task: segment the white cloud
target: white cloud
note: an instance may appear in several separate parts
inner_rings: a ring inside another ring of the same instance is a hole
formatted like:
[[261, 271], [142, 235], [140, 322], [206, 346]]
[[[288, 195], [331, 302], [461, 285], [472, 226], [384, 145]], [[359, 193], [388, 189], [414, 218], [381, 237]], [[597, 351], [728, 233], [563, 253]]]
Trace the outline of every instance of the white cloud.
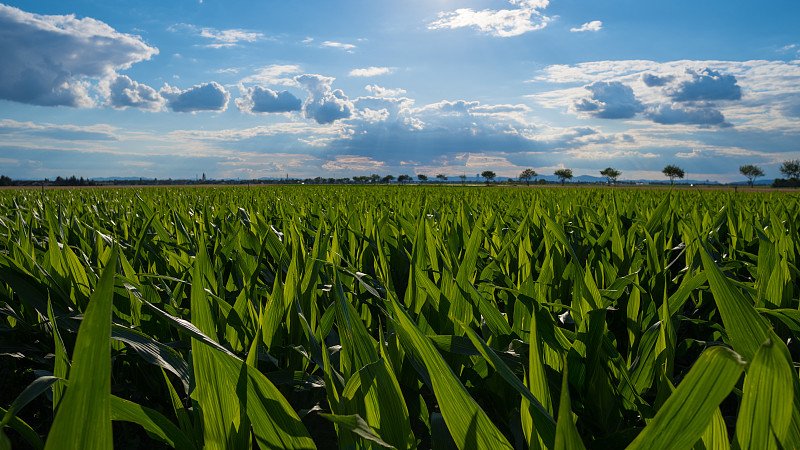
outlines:
[[48, 123], [21, 122], [9, 119], [0, 119], [0, 135], [2, 135], [6, 144], [12, 143], [13, 139], [29, 140], [33, 137], [52, 139], [60, 141], [64, 140], [71, 141], [116, 141], [120, 139], [117, 128], [112, 126], [103, 124], [99, 125], [84, 126], [68, 125], [59, 125]]
[[239, 83], [246, 84], [253, 83], [263, 85], [281, 85], [294, 86], [296, 83], [293, 78], [287, 76], [301, 72], [300, 66], [294, 65], [269, 65], [259, 69], [253, 74], [242, 79]]
[[397, 88], [395, 89], [385, 88], [375, 85], [366, 85], [365, 89], [377, 97], [398, 97], [407, 93], [404, 89]]
[[355, 69], [351, 70], [348, 75], [352, 77], [370, 77], [389, 74], [393, 71], [387, 67], [369, 67], [365, 68]]
[[324, 47], [341, 49], [347, 51], [348, 53], [352, 53], [356, 46], [352, 44], [343, 43], [331, 41], [324, 41], [321, 45]]
[[737, 100], [741, 99], [741, 90], [734, 75], [724, 74], [718, 71], [707, 68], [699, 70], [686, 69], [685, 74], [689, 78], [669, 88], [666, 93], [670, 97], [676, 101], [705, 101], [728, 100]]
[[147, 110], [158, 111], [164, 108], [165, 101], [156, 90], [149, 86], [137, 82], [124, 75], [111, 79], [111, 78], [103, 80], [99, 85], [100, 90], [104, 93], [107, 99], [107, 104], [117, 109], [125, 109], [129, 107], [141, 108]]
[[[733, 125], [753, 130], [768, 130], [784, 132], [800, 132], [799, 112], [800, 108], [800, 97], [797, 93], [797, 87], [800, 82], [800, 61], [776, 61], [754, 60], [745, 61], [685, 60], [662, 62], [641, 60], [587, 62], [574, 65], [554, 65], [546, 68], [531, 81], [564, 84], [607, 82], [621, 82], [631, 87], [636, 97], [650, 109], [649, 118], [667, 124], [703, 124], [716, 123], [720, 126]], [[544, 107], [568, 109], [586, 95], [584, 89], [579, 86], [553, 90], [549, 89], [528, 96]], [[719, 121], [721, 114], [725, 121]]]
[[462, 8], [449, 12], [440, 12], [437, 20], [429, 24], [428, 29], [453, 29], [467, 27], [474, 27], [484, 33], [499, 37], [510, 37], [545, 28], [552, 19], [544, 15], [540, 11], [548, 6], [550, 0], [510, 0], [510, 3], [519, 6], [515, 9], [504, 9], [496, 10], [486, 9], [478, 11], [470, 8]]
[[190, 24], [180, 23], [169, 27], [168, 30], [174, 32], [182, 29], [186, 29], [199, 36], [204, 38], [211, 39], [213, 42], [204, 46], [211, 48], [226, 48], [235, 46], [242, 42], [254, 42], [264, 38], [264, 34], [256, 32], [240, 29], [234, 29], [220, 30], [209, 27], [199, 27]]
[[726, 126], [727, 124], [723, 115], [719, 110], [713, 107], [704, 107], [686, 106], [672, 103], [674, 104], [666, 104], [654, 105], [646, 111], [645, 116], [660, 124], [689, 124]]
[[302, 101], [287, 91], [277, 92], [267, 88], [256, 86], [255, 87], [247, 88], [241, 98], [236, 99], [235, 103], [238, 109], [244, 112], [251, 113], [284, 113], [301, 110]]
[[230, 96], [230, 93], [222, 86], [215, 82], [211, 82], [193, 86], [193, 87], [186, 90], [181, 90], [166, 84], [159, 92], [167, 101], [167, 107], [174, 112], [188, 112], [193, 113], [203, 111], [226, 111]]
[[370, 157], [349, 155], [336, 155], [333, 160], [329, 161], [322, 165], [322, 168], [328, 171], [346, 171], [361, 172], [376, 171], [381, 169], [385, 166], [385, 162], [374, 159]]
[[591, 21], [583, 24], [580, 28], [571, 28], [569, 32], [582, 32], [591, 31], [595, 32], [601, 30], [603, 26], [602, 22], [595, 20], [596, 21]]
[[306, 74], [295, 77], [295, 81], [302, 87], [308, 91], [311, 95], [307, 98], [302, 107], [304, 117], [315, 120], [318, 124], [329, 124], [341, 119], [345, 119], [351, 116], [353, 107], [351, 103], [340, 89], [332, 90], [331, 85], [335, 79], [331, 77], [327, 77], [314, 74]]
[[643, 105], [636, 97], [631, 87], [618, 81], [604, 82], [599, 81], [584, 87], [592, 94], [587, 98], [583, 98], [575, 102], [572, 106], [576, 111], [586, 113], [592, 117], [608, 119], [624, 119], [631, 118], [643, 110]]
[[90, 107], [96, 102], [90, 95], [91, 84], [87, 79], [98, 79], [114, 76], [115, 71], [129, 68], [134, 63], [151, 58], [158, 50], [145, 44], [140, 37], [118, 32], [103, 22], [90, 18], [77, 19], [74, 15], [41, 15], [29, 13], [16, 8], [0, 4], [0, 51], [2, 58], [0, 65], [0, 98], [13, 101], [48, 106]]

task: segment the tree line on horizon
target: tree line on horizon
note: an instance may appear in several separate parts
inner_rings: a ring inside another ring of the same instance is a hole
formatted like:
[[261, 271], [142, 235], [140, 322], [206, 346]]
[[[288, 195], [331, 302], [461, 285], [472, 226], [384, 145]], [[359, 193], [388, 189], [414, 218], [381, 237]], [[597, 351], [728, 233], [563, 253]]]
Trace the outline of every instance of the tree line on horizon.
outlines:
[[[326, 178], [322, 177], [308, 178], [304, 180], [296, 179], [287, 179], [281, 181], [302, 182], [313, 184], [346, 184], [351, 182], [358, 184], [388, 184], [396, 181], [401, 184], [413, 181], [414, 177], [407, 174], [401, 174], [396, 177], [390, 174], [383, 176], [375, 173], [368, 176], [355, 176], [348, 178]], [[772, 187], [800, 187], [800, 159], [782, 161], [779, 171], [788, 179], [775, 178]], [[74, 175], [66, 179], [59, 176], [54, 180], [44, 179], [42, 184], [58, 186], [97, 186], [102, 184], [91, 179], [77, 178]], [[766, 174], [759, 166], [748, 164], [739, 167], [739, 173], [746, 177], [749, 186], [753, 187], [756, 180]], [[684, 179], [685, 171], [677, 165], [669, 164], [662, 171], [673, 186], [676, 179]], [[544, 179], [538, 180], [540, 174], [529, 168], [522, 171], [518, 178], [519, 182], [525, 182], [528, 187], [533, 179], [538, 184], [547, 183]], [[606, 178], [609, 185], [616, 185], [622, 172], [612, 167], [608, 167], [598, 172]], [[570, 168], [561, 168], [554, 171], [553, 175], [559, 178], [561, 185], [575, 177]], [[0, 186], [16, 186], [30, 184], [14, 180], [5, 175], [0, 175]], [[480, 175], [488, 185], [498, 176], [491, 170], [484, 170]], [[449, 176], [438, 172], [435, 176], [435, 181], [441, 183], [449, 181]], [[422, 174], [416, 174], [416, 180], [422, 183], [430, 181], [428, 175]], [[458, 176], [462, 184], [466, 182], [466, 173]], [[174, 180], [179, 182], [184, 180]]]

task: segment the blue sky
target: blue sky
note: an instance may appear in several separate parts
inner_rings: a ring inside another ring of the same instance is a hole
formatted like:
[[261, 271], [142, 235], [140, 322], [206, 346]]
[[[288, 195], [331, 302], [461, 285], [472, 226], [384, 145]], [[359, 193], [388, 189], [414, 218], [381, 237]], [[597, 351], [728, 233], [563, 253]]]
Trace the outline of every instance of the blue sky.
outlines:
[[693, 180], [738, 181], [740, 164], [759, 164], [770, 178], [778, 177], [780, 162], [800, 157], [800, 4], [795, 1], [716, 1], [459, 0], [246, 2], [237, 0], [192, 0], [123, 2], [26, 0], [0, 4], [0, 172], [13, 178], [53, 178], [57, 176], [193, 178], [202, 172], [213, 178], [322, 177], [379, 174], [473, 175], [487, 169], [512, 178], [528, 167], [548, 176], [559, 168], [571, 168], [576, 175], [596, 175], [608, 165], [622, 171], [622, 179], [662, 179], [661, 169], [668, 164], [679, 164]]

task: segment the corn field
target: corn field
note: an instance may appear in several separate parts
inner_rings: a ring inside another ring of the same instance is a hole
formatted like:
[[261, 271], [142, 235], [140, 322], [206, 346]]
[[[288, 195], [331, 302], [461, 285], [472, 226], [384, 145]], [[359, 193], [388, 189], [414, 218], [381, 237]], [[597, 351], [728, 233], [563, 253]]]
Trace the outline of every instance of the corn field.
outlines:
[[800, 447], [798, 256], [800, 252], [800, 197], [794, 194], [596, 189], [526, 189], [438, 187], [309, 187], [0, 191], [0, 449], [49, 449], [169, 448], [184, 449], [433, 448], [437, 449], [558, 448], [707, 449]]

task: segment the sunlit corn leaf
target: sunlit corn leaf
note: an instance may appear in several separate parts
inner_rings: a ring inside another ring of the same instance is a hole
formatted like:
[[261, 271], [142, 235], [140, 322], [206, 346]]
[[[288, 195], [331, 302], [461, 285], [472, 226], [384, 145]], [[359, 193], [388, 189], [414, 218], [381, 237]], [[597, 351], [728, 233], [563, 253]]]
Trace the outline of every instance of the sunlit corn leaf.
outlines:
[[76, 450], [105, 449], [111, 448], [113, 444], [111, 421], [110, 393], [111, 387], [111, 315], [117, 259], [117, 248], [113, 247], [100, 279], [91, 297], [77, 336], [69, 377], [69, 385], [57, 411], [46, 441], [46, 449], [72, 449]]
[[652, 422], [647, 425], [628, 448], [633, 449], [687, 449], [692, 447], [703, 434], [719, 404], [727, 397], [739, 379], [744, 369], [744, 364], [739, 355], [724, 347], [713, 347], [704, 351], [687, 374], [657, 413]]

